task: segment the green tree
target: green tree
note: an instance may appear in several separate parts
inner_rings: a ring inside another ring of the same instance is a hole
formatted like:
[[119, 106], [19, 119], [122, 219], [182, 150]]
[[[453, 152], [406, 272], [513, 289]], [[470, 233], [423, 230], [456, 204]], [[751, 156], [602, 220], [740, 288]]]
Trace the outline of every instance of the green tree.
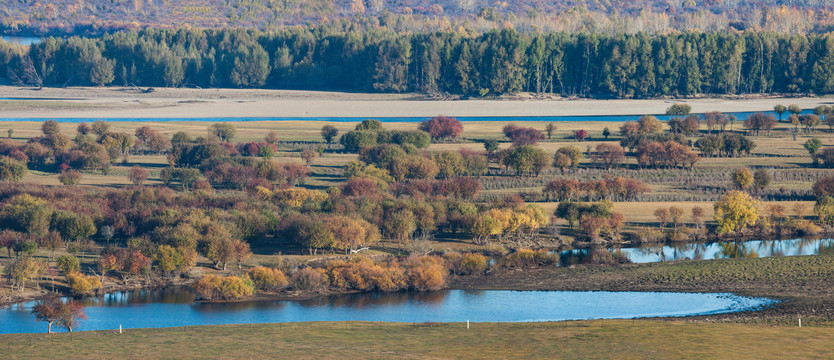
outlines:
[[670, 115], [674, 118], [680, 118], [690, 114], [691, 110], [691, 105], [684, 103], [676, 103], [669, 107], [666, 111], [666, 115]]
[[16, 182], [21, 180], [25, 176], [27, 172], [27, 168], [22, 162], [18, 161], [6, 156], [0, 156], [0, 181], [9, 182]]
[[237, 130], [235, 126], [230, 123], [227, 122], [223, 123], [216, 123], [211, 125], [209, 129], [209, 133], [219, 139], [223, 142], [229, 142], [236, 136]]
[[66, 275], [73, 274], [80, 272], [80, 261], [76, 256], [72, 255], [62, 255], [57, 258], [57, 269]]
[[[570, 160], [570, 167], [578, 167], [580, 163], [584, 157], [584, 152], [576, 146], [565, 146], [567, 147], [562, 147], [557, 150], [554, 156], [554, 160], [557, 160], [561, 154], [565, 156]], [[554, 166], [562, 168], [561, 166], [554, 163]]]
[[324, 125], [321, 130], [321, 135], [329, 145], [333, 143], [333, 139], [338, 135], [338, 130], [335, 126], [331, 125], [327, 124], [329, 125]]
[[766, 170], [762, 168], [757, 170], [754, 174], [754, 180], [753, 184], [756, 191], [760, 191], [767, 187], [771, 183], [772, 179], [771, 173]]
[[5, 220], [5, 225], [13, 229], [35, 235], [43, 236], [48, 233], [53, 210], [45, 200], [25, 194], [15, 196], [7, 201], [0, 213]]
[[804, 148], [808, 151], [813, 161], [814, 166], [817, 166], [819, 163], [819, 159], [817, 155], [819, 151], [822, 147], [822, 141], [817, 138], [813, 138], [807, 140], [804, 144]]
[[527, 176], [532, 175], [538, 176], [550, 163], [550, 158], [544, 150], [531, 145], [523, 145], [518, 147], [511, 149], [508, 154], [504, 159], [505, 165], [514, 169], [518, 175], [523, 175]]
[[782, 120], [782, 115], [787, 111], [787, 107], [781, 104], [776, 104], [778, 105], [774, 106], [774, 112], [776, 112], [779, 117], [779, 121], [781, 122]]

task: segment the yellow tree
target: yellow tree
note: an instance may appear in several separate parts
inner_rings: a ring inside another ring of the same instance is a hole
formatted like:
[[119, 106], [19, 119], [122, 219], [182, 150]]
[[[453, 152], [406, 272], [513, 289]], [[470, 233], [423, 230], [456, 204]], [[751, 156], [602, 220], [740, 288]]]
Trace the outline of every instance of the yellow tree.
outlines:
[[732, 175], [732, 182], [738, 189], [743, 190], [747, 188], [752, 184], [754, 180], [754, 176], [752, 172], [747, 168], [738, 168]]
[[730, 191], [721, 197], [714, 205], [714, 219], [719, 223], [718, 230], [719, 233], [733, 232], [744, 229], [748, 226], [755, 224], [759, 216], [758, 204], [753, 200], [749, 194], [739, 191]]

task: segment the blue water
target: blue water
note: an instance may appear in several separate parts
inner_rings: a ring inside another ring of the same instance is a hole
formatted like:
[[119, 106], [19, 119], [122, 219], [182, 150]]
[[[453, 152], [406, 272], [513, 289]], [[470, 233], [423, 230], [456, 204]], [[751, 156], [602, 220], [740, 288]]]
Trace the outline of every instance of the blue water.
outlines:
[[[329, 296], [303, 301], [274, 301], [225, 304], [208, 304], [192, 303], [193, 297], [186, 289], [165, 289], [167, 290], [121, 292], [85, 300], [88, 319], [83, 321], [79, 330], [102, 330], [124, 328], [172, 327], [176, 326], [321, 321], [449, 322], [518, 322], [605, 319], [701, 315], [759, 309], [772, 303], [770, 299], [742, 297], [731, 294], [631, 292], [501, 291], [472, 291], [454, 290], [418, 293], [371, 293]], [[30, 302], [0, 310], [0, 333], [23, 333], [46, 332], [47, 324], [36, 321], [30, 310], [34, 303]]]
[[[724, 242], [698, 243], [628, 247], [615, 250], [626, 255], [633, 263], [644, 263], [681, 260], [702, 260], [732, 258], [756, 258], [786, 256], [795, 256], [827, 254], [834, 254], [834, 239], [792, 239], [790, 240], [761, 240], [737, 242]], [[605, 249], [575, 249], [560, 252], [560, 265], [564, 266], [583, 263], [592, 260], [591, 255], [597, 251], [612, 251]]]
[[41, 38], [37, 37], [18, 36], [14, 36], [0, 35], [0, 40], [13, 43], [29, 46], [29, 45], [36, 44], [41, 42]]
[[[264, 121], [315, 121], [338, 122], [359, 122], [370, 117], [201, 117], [185, 118], [181, 117], [155, 118], [136, 117], [132, 118], [16, 118], [0, 117], [0, 121], [33, 121], [40, 122], [53, 119], [59, 122], [76, 123], [100, 120], [119, 122], [184, 122], [188, 121], [199, 122], [241, 122]], [[553, 122], [581, 122], [586, 121], [609, 122], [620, 122], [639, 119], [640, 115], [591, 115], [587, 116], [460, 116], [456, 118], [464, 122], [485, 121], [518, 122], [532, 121]], [[430, 117], [373, 117], [382, 122], [422, 122]], [[754, 112], [726, 113], [732, 114], [739, 118], [738, 123]], [[667, 121], [671, 117], [666, 115], [656, 115], [660, 120]], [[811, 110], [804, 110], [803, 114], [811, 113]], [[784, 114], [782, 118], [788, 118]], [[765, 112], [775, 114], [773, 112]]]

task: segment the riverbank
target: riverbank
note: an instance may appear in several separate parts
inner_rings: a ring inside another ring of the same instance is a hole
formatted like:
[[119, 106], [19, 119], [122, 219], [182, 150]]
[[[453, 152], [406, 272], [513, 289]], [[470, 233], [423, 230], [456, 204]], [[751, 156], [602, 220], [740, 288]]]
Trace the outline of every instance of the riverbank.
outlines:
[[828, 358], [834, 356], [830, 343], [834, 328], [707, 323], [685, 321], [639, 320], [597, 320], [585, 321], [525, 323], [471, 323], [426, 323], [326, 322], [182, 327], [176, 328], [127, 330], [121, 334], [116, 331], [105, 331], [53, 334], [26, 334], [0, 335], [0, 346], [6, 359], [73, 357], [92, 359], [127, 358], [155, 359], [232, 358], [301, 358], [334, 359], [352, 358], [395, 359], [405, 358], [460, 359], [572, 358], [591, 359], [632, 358], [649, 359], [692, 358], [704, 359], [723, 358], [745, 359]]
[[496, 269], [481, 277], [456, 278], [449, 284], [449, 288], [469, 290], [554, 290], [577, 291], [657, 291], [680, 292], [728, 292], [743, 296], [774, 298], [782, 301], [770, 307], [759, 311], [694, 317], [690, 320], [792, 324], [801, 316], [806, 321], [828, 322], [834, 320], [834, 256], [820, 255], [816, 256], [726, 259], [703, 261], [685, 261], [607, 266], [576, 266], [560, 268], [514, 270], [510, 269]]
[[76, 117], [107, 118], [148, 118], [255, 117], [427, 117], [439, 115], [460, 116], [561, 116], [661, 114], [674, 102], [688, 102], [694, 112], [722, 111], [728, 112], [771, 111], [776, 103], [797, 104], [806, 109], [831, 102], [833, 97], [795, 97], [785, 98], [761, 96], [684, 99], [614, 100], [553, 98], [542, 100], [525, 94], [485, 100], [438, 101], [427, 98], [421, 94], [383, 94], [251, 89], [206, 89], [156, 88], [152, 93], [146, 93], [137, 88], [121, 87], [84, 87], [35, 89], [0, 85], [0, 98], [33, 98], [54, 100], [0, 100], [4, 118], [72, 118]]

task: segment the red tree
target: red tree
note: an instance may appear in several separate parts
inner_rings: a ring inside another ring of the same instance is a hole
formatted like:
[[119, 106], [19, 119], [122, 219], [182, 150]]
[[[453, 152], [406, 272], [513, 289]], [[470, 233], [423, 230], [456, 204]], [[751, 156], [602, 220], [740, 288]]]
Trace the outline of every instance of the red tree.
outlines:
[[428, 132], [433, 139], [454, 139], [458, 137], [462, 134], [463, 128], [462, 123], [458, 120], [456, 118], [443, 116], [437, 116], [425, 121], [421, 122], [418, 129]]

